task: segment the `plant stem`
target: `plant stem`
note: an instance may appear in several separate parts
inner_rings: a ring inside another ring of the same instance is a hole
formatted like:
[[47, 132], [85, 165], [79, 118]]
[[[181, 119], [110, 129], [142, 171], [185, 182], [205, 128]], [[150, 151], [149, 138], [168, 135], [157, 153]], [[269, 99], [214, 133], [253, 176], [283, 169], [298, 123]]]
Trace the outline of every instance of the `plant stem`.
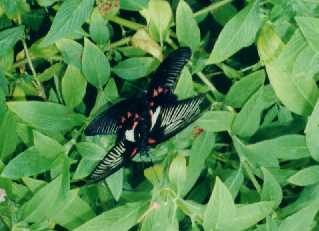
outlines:
[[39, 96], [40, 96], [45, 99], [46, 99], [46, 97], [45, 92], [41, 83], [37, 78], [37, 75], [31, 59], [30, 56], [27, 45], [24, 39], [23, 38], [22, 42], [24, 50], [26, 56], [27, 62], [31, 70], [33, 76], [33, 80], [35, 84], [34, 84], [36, 88], [37, 88], [39, 92]]
[[121, 39], [110, 44], [109, 48], [114, 48], [119, 47], [123, 45], [126, 45], [131, 41], [132, 37], [126, 37], [122, 39]]
[[216, 3], [214, 3], [200, 10], [195, 13], [194, 12], [194, 17], [197, 18], [208, 13], [212, 11], [215, 11], [220, 8], [232, 2], [234, 0], [223, 0], [221, 1], [220, 1]]
[[128, 20], [120, 17], [118, 16], [113, 16], [106, 18], [110, 21], [123, 26], [136, 31], [137, 30], [142, 28], [145, 27], [143, 24], [141, 24], [134, 22]]
[[246, 161], [247, 160], [243, 160], [242, 162], [241, 160], [242, 165], [244, 168], [250, 180], [254, 186], [255, 188], [258, 193], [261, 191], [261, 187], [258, 182], [252, 171], [250, 166], [249, 165]]
[[202, 81], [204, 83], [208, 86], [210, 90], [213, 94], [215, 98], [216, 99], [218, 100], [222, 98], [223, 96], [215, 87], [209, 80], [202, 72], [198, 72], [197, 75]]

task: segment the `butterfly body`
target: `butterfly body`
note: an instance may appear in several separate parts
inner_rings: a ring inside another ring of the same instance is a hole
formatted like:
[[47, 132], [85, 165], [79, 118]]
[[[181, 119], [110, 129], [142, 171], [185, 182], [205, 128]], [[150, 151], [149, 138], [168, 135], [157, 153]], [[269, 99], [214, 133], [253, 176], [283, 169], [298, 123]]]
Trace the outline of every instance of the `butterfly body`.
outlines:
[[191, 57], [191, 50], [188, 48], [180, 48], [172, 53], [164, 60], [155, 73], [151, 81], [148, 91], [140, 97], [123, 100], [115, 104], [97, 116], [89, 125], [85, 130], [85, 135], [90, 136], [104, 134], [112, 134], [117, 136], [116, 144], [105, 156], [98, 164], [89, 177], [89, 181], [97, 181], [103, 179], [116, 171], [132, 159], [139, 153], [144, 154], [151, 148], [173, 136], [198, 118], [202, 110], [205, 99], [204, 94], [183, 100], [179, 100], [173, 93], [178, 78], [182, 69]]

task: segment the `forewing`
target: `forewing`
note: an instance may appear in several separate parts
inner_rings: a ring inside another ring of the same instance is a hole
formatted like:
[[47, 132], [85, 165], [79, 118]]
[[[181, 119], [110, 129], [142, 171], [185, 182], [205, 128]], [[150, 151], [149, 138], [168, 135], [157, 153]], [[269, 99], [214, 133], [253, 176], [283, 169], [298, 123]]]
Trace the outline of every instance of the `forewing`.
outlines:
[[200, 95], [195, 97], [176, 102], [176, 103], [162, 107], [161, 110], [160, 115], [154, 127], [150, 133], [150, 137], [154, 138], [158, 144], [159, 143], [165, 140], [174, 135], [180, 131], [185, 128], [195, 120], [198, 118], [202, 111], [208, 107], [208, 103], [204, 95]]
[[129, 111], [135, 109], [133, 108], [136, 104], [137, 100], [135, 99], [126, 99], [128, 100], [123, 100], [113, 105], [97, 116], [87, 127], [84, 132], [86, 136], [91, 136], [103, 134], [105, 135], [112, 134], [116, 134], [118, 130], [120, 127], [118, 126], [118, 122], [121, 116], [126, 114]]
[[169, 54], [167, 58], [162, 62], [156, 71], [152, 79], [149, 90], [149, 94], [152, 95], [154, 90], [158, 88], [159, 87], [168, 89], [171, 92], [173, 92], [175, 88], [177, 80], [182, 70], [185, 65], [189, 60], [191, 56], [191, 49], [187, 47], [183, 47], [176, 50]]
[[88, 180], [92, 182], [93, 181], [94, 182], [99, 181], [109, 176], [118, 170], [122, 167], [123, 167], [124, 163], [129, 160], [135, 156], [137, 150], [134, 146], [133, 143], [131, 143], [124, 141], [119, 141], [105, 156], [98, 164], [95, 168], [90, 175]]

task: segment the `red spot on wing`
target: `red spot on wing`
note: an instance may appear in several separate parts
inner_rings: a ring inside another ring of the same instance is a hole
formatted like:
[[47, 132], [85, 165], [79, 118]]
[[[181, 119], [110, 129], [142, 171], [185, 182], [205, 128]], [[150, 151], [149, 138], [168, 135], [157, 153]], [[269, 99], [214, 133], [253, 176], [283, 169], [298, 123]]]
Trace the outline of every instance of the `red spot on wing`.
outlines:
[[135, 129], [138, 124], [139, 123], [135, 121], [133, 124], [132, 128]]
[[199, 136], [203, 131], [204, 133], [204, 129], [202, 128], [195, 128], [193, 131], [195, 137]]
[[148, 144], [156, 144], [157, 141], [156, 140], [152, 138], [148, 138]]
[[133, 149], [130, 156], [132, 159], [137, 153], [138, 149], [136, 147], [134, 148]]
[[156, 96], [158, 96], [158, 91], [155, 89], [154, 89], [153, 94], [154, 98]]
[[127, 112], [127, 118], [129, 118], [133, 115], [132, 114], [131, 112]]

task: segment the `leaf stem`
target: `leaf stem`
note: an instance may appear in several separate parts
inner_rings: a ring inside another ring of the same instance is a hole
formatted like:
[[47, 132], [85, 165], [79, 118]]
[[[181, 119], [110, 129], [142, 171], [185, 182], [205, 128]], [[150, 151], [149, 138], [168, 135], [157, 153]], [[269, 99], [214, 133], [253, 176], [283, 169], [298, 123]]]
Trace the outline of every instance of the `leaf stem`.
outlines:
[[259, 193], [261, 191], [261, 187], [258, 182], [249, 165], [246, 160], [244, 160], [241, 162], [250, 180], [254, 186], [257, 192]]
[[215, 99], [219, 100], [219, 99], [223, 98], [223, 96], [215, 87], [209, 80], [202, 72], [197, 72], [199, 73], [196, 73], [199, 78], [200, 78], [203, 83], [205, 83], [213, 94], [215, 98]]
[[109, 48], [114, 48], [119, 47], [123, 45], [126, 45], [131, 41], [132, 37], [126, 37], [122, 39], [121, 39], [110, 44]]
[[195, 13], [194, 12], [194, 17], [197, 18], [202, 16], [212, 11], [215, 11], [220, 8], [230, 3], [235, 0], [223, 0], [221, 1], [220, 1], [216, 3], [214, 3], [200, 10]]

